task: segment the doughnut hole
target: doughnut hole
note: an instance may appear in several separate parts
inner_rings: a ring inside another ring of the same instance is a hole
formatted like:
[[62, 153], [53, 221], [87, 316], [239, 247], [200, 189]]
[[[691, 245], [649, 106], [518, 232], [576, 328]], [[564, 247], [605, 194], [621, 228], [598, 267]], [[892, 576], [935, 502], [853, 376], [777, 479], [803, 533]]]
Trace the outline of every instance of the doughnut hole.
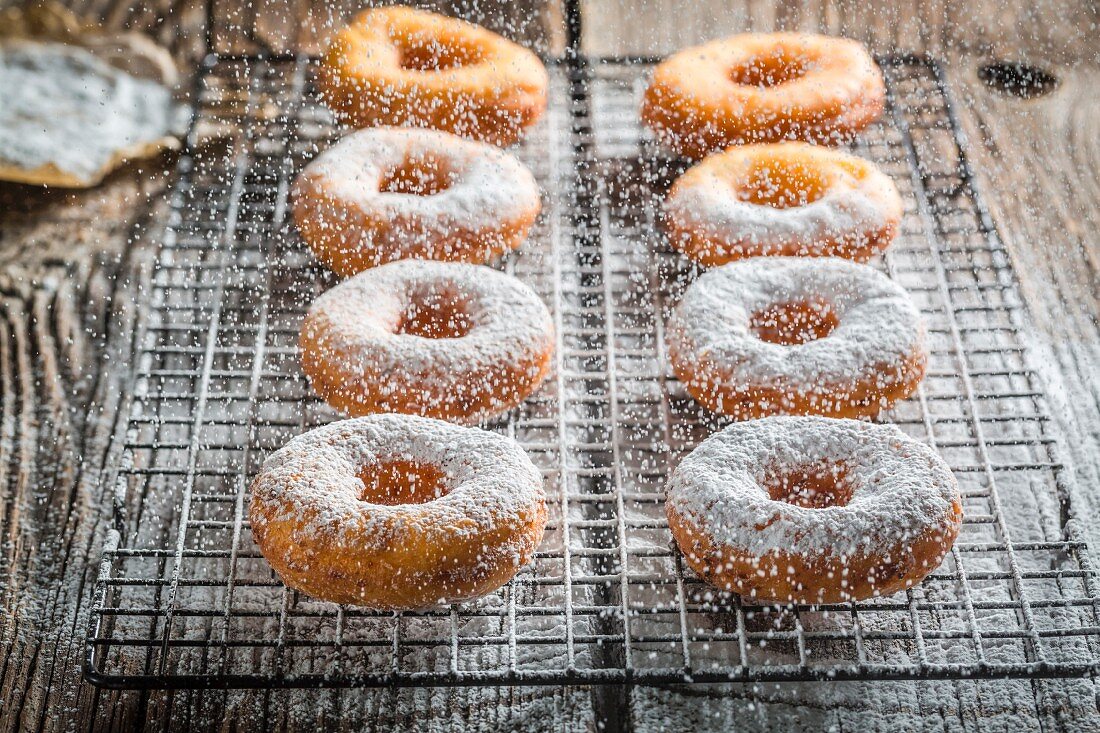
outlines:
[[810, 58], [793, 53], [786, 49], [779, 49], [774, 52], [764, 55], [753, 56], [733, 66], [729, 71], [729, 78], [734, 84], [762, 88], [776, 87], [803, 77], [810, 71], [813, 65]]
[[805, 508], [816, 509], [831, 507], [843, 507], [851, 500], [854, 488], [848, 478], [846, 469], [842, 464], [824, 461], [791, 467], [778, 467], [769, 473], [763, 484], [771, 499]]
[[379, 184], [379, 192], [405, 194], [421, 196], [430, 196], [438, 194], [450, 188], [456, 181], [456, 175], [445, 160], [433, 154], [409, 155], [397, 166], [385, 170]]
[[748, 170], [736, 184], [736, 195], [739, 200], [756, 205], [782, 209], [804, 206], [822, 198], [830, 186], [830, 181], [820, 169], [801, 162], [779, 158], [754, 160]]
[[390, 506], [428, 503], [449, 493], [444, 481], [444, 474], [435, 466], [408, 461], [397, 460], [372, 465], [362, 470], [359, 477], [363, 484], [363, 488], [358, 498], [361, 501], [373, 504]]
[[750, 318], [750, 327], [758, 338], [766, 342], [789, 346], [799, 345], [827, 337], [839, 324], [839, 318], [829, 303], [822, 300], [806, 300], [775, 304], [752, 314]]
[[396, 334], [409, 335], [432, 339], [453, 339], [465, 337], [473, 327], [473, 321], [469, 312], [467, 303], [456, 289], [431, 287], [412, 293], [407, 306], [395, 331]]
[[475, 64], [483, 60], [484, 54], [478, 46], [458, 38], [441, 39], [423, 34], [410, 34], [392, 39], [400, 52], [400, 66], [405, 70], [426, 72], [456, 69]]

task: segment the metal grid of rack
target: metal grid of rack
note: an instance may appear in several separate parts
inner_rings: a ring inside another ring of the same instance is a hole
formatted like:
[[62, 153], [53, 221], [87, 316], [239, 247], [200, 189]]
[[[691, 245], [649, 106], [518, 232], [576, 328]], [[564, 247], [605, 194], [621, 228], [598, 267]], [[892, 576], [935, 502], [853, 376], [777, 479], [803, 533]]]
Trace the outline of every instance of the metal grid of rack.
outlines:
[[115, 513], [95, 591], [85, 671], [93, 683], [121, 687], [200, 687], [586, 683], [1089, 675], [1100, 671], [1100, 596], [1083, 541], [1076, 536], [1041, 385], [1027, 363], [1021, 308], [1006, 254], [977, 196], [937, 66], [919, 58], [882, 59], [890, 93], [888, 113], [855, 147], [894, 177], [907, 205], [900, 238], [877, 264], [909, 289], [927, 319], [932, 355], [929, 374], [918, 393], [882, 418], [936, 447], [952, 467], [963, 491], [966, 521], [958, 542], [942, 566], [912, 591], [856, 604], [783, 608], [756, 605], [707, 587], [685, 570], [666, 527], [661, 496], [663, 480], [677, 459], [724, 423], [692, 402], [666, 366], [661, 332], [669, 308], [697, 272], [665, 243], [655, 219], [662, 193], [684, 164], [651, 145], [638, 126], [637, 108], [646, 70], [643, 60], [574, 61], [553, 67], [548, 115], [518, 151], [544, 188], [544, 214], [527, 244], [499, 265], [532, 285], [553, 311], [559, 340], [554, 375], [526, 404], [490, 427], [517, 438], [544, 473], [551, 502], [550, 525], [536, 559], [502, 590], [478, 602], [399, 615], [323, 603], [284, 588], [256, 549], [247, 522], [248, 483], [267, 453], [307, 429], [340, 417], [313, 396], [296, 360], [297, 325], [311, 299], [336, 281], [313, 261], [287, 221], [287, 190], [298, 169], [340, 134], [313, 92], [310, 59], [209, 59], [199, 74], [196, 118], [180, 163], [147, 316], [136, 337], [131, 407], [118, 433], [123, 459], [117, 471]]

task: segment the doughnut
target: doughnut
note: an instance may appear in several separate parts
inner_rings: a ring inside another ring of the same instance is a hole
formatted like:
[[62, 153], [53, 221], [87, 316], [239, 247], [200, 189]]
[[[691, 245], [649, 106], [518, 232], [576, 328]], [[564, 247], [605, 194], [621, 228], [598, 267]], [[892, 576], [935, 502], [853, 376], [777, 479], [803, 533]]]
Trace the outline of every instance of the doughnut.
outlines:
[[302, 323], [299, 342], [303, 369], [316, 392], [333, 407], [351, 416], [390, 412], [413, 414], [471, 424], [512, 409], [534, 392], [549, 372], [555, 339], [551, 315], [534, 291], [516, 278], [484, 266], [404, 260], [368, 270], [328, 290], [313, 302]]
[[815, 604], [842, 602], [889, 595], [913, 586], [938, 567], [960, 532], [963, 510], [957, 482], [945, 462], [930, 448], [892, 426], [847, 419], [780, 416], [733, 424], [704, 441], [679, 464], [668, 481], [666, 508], [670, 530], [689, 567], [711, 585], [758, 600]]
[[249, 515], [252, 535], [263, 555], [287, 586], [322, 600], [389, 610], [413, 610], [480, 597], [504, 585], [531, 559], [543, 536], [548, 514], [541, 474], [516, 442], [502, 435], [417, 416], [387, 414], [338, 421], [297, 436], [267, 458], [251, 485]]
[[684, 156], [699, 158], [733, 144], [797, 139], [833, 144], [850, 138], [880, 117], [885, 103], [885, 87], [881, 72], [861, 43], [846, 39], [795, 33], [739, 34], [678, 52], [656, 66], [642, 103], [642, 119], [659, 141]]
[[836, 256], [862, 262], [888, 247], [897, 234], [902, 213], [902, 201], [891, 179], [866, 160], [840, 151], [798, 142], [738, 146], [709, 156], [678, 178], [665, 201], [664, 219], [671, 243], [688, 257], [710, 268], [739, 258], [765, 255]]
[[425, 259], [482, 263], [521, 245], [541, 209], [539, 188], [529, 170], [513, 156], [487, 144], [468, 141], [439, 131], [378, 128], [352, 133], [308, 164], [293, 185], [293, 214], [301, 235], [319, 260], [343, 277], [397, 259]]
[[536, 54], [490, 31], [465, 21], [401, 6], [372, 9], [360, 13], [334, 37], [322, 58], [317, 79], [322, 96], [343, 122], [360, 128], [387, 125], [406, 127], [428, 127], [503, 146], [515, 142], [543, 113], [547, 105], [548, 73]]
[[871, 267], [835, 258], [768, 257], [736, 261], [704, 273], [689, 287], [669, 318], [666, 339], [671, 367], [690, 395], [711, 410], [741, 420], [779, 414], [809, 414], [848, 418], [873, 416], [912, 393], [924, 375], [927, 362], [923, 324], [917, 310], [904, 289]]

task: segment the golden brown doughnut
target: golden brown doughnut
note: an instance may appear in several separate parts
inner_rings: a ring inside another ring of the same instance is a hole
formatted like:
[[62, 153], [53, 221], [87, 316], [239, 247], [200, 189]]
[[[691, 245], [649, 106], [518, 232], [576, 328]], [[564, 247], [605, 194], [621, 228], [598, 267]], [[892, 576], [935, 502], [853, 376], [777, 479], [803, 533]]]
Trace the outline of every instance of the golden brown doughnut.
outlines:
[[912, 393], [924, 376], [927, 360], [922, 318], [904, 289], [873, 268], [837, 258], [766, 257], [739, 260], [704, 273], [688, 288], [669, 320], [666, 336], [671, 367], [690, 395], [711, 410], [742, 420], [778, 414], [801, 414], [846, 417], [871, 417]]
[[665, 222], [671, 243], [685, 255], [710, 268], [744, 257], [784, 255], [820, 257], [835, 256], [862, 262], [888, 247], [898, 232], [903, 203], [892, 181], [869, 161], [838, 150], [796, 142], [739, 146], [711, 155], [682, 175], [674, 184], [665, 202]]
[[532, 52], [496, 34], [468, 22], [398, 5], [368, 10], [357, 15], [349, 25], [336, 34], [322, 60], [318, 81], [325, 100], [343, 121], [358, 127], [385, 125], [435, 128], [476, 140], [508, 146], [541, 116], [546, 107], [548, 80], [546, 68]]
[[531, 173], [512, 155], [488, 144], [469, 141], [440, 131], [391, 128], [376, 128], [352, 133], [308, 164], [293, 185], [293, 214], [301, 235], [321, 262], [340, 275], [347, 276], [399, 258], [483, 263], [522, 245], [541, 208], [539, 189]]
[[689, 566], [711, 585], [757, 600], [805, 603], [834, 603], [888, 595], [909, 588], [938, 567], [960, 532], [963, 510], [957, 482], [945, 463], [933, 450], [890, 425], [815, 417], [773, 417], [733, 424], [703, 442], [679, 464], [668, 482], [666, 507], [670, 529]]
[[879, 118], [884, 107], [885, 87], [881, 72], [861, 43], [846, 39], [795, 33], [740, 34], [677, 52], [656, 67], [643, 101], [642, 117], [660, 141], [682, 154], [696, 159], [733, 144], [797, 139], [833, 144], [849, 137]]
[[298, 436], [267, 458], [251, 486], [250, 527], [259, 549], [288, 586], [320, 599], [390, 610], [409, 610], [477, 598], [502, 586], [531, 559], [542, 538], [547, 518], [541, 474], [516, 442], [499, 434], [409, 415], [378, 415], [333, 423]]

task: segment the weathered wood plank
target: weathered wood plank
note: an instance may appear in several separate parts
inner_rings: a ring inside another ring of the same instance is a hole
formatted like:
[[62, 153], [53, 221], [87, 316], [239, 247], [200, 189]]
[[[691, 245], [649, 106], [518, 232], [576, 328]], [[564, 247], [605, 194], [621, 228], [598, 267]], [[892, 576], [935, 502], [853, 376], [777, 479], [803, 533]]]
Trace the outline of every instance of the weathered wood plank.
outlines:
[[[1010, 252], [1034, 329], [1031, 343], [1069, 456], [1074, 506], [1082, 521], [1078, 524], [1094, 555], [1100, 550], [1100, 498], [1095, 490], [1100, 484], [1100, 267], [1100, 189], [1095, 172], [1100, 164], [1100, 101], [1092, 92], [1100, 82], [1100, 69], [1095, 54], [1090, 63], [1056, 67], [1061, 87], [1048, 96], [1024, 100], [992, 91], [978, 79], [975, 60], [960, 59], [949, 69], [977, 178], [1001, 236]], [[1096, 711], [1098, 689], [1095, 681], [1035, 682], [1037, 707], [1047, 729], [1086, 731]]]
[[965, 52], [975, 55], [1068, 64], [1096, 59], [1095, 30], [1100, 11], [1096, 3], [1055, 0], [1038, 0], [1029, 3], [998, 0], [911, 0], [904, 2], [870, 4], [856, 0], [707, 0], [685, 3], [674, 0], [583, 0], [586, 15], [585, 50], [593, 54], [666, 54], [690, 45], [737, 32], [784, 30], [818, 32], [855, 38], [868, 44], [874, 52], [921, 51], [937, 54]]
[[[1048, 96], [1025, 101], [988, 90], [977, 78], [973, 62], [954, 64], [950, 76], [958, 98], [978, 180], [999, 231], [1013, 259], [1034, 328], [1033, 336], [1059, 421], [1078, 476], [1075, 505], [1084, 517], [1100, 517], [1100, 498], [1094, 488], [1100, 484], [1096, 455], [1100, 454], [1100, 312], [1100, 186], [1095, 172], [1100, 164], [1100, 100], [1093, 91], [1100, 85], [1100, 66], [1089, 64], [1059, 70], [1061, 87]], [[1093, 546], [1100, 548], [1100, 530], [1093, 521], [1082, 525]]]
[[0, 728], [31, 728], [74, 721], [88, 590], [94, 561], [101, 549], [105, 513], [99, 472], [107, 456], [130, 345], [122, 339], [110, 346], [109, 333], [125, 334], [131, 327], [128, 316], [137, 297], [131, 278], [124, 276], [136, 251], [128, 248], [137, 223], [147, 215], [151, 198], [162, 190], [165, 175], [137, 175], [133, 169], [116, 175], [96, 191], [70, 195], [36, 193], [17, 186], [0, 186], [5, 215], [0, 228], [0, 260], [6, 263], [0, 278], [5, 331], [2, 349], [4, 395], [0, 457], [6, 475], [2, 526], [4, 567], [0, 599], [6, 612], [0, 624]]

